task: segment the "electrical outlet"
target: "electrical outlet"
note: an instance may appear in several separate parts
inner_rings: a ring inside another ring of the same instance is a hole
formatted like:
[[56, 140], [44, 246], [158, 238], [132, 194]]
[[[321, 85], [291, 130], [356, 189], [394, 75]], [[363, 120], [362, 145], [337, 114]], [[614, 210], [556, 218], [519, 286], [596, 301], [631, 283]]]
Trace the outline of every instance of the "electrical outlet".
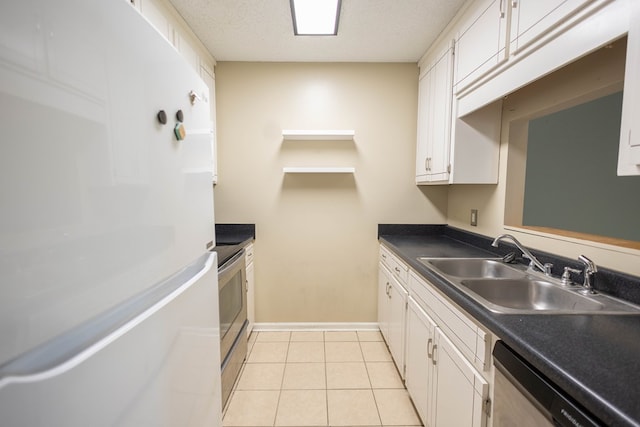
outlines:
[[470, 225], [473, 226], [477, 226], [478, 215], [478, 211], [477, 209], [473, 209], [471, 210], [470, 221]]

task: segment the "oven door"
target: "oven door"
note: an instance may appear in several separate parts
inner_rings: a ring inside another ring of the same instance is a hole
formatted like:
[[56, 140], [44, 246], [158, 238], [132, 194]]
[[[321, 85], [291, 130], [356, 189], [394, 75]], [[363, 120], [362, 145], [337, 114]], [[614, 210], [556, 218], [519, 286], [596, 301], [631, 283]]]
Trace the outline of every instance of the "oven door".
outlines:
[[247, 318], [246, 284], [245, 269], [245, 251], [243, 249], [221, 266], [218, 272], [219, 294], [219, 307], [221, 342], [221, 360], [223, 363], [228, 354], [231, 349]]

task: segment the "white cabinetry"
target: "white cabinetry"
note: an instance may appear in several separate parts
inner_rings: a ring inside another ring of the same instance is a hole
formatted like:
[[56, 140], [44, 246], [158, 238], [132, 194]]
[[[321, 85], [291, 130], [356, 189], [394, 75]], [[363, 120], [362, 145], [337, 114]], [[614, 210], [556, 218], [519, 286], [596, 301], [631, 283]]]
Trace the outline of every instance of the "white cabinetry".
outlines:
[[431, 425], [432, 402], [431, 402], [433, 378], [433, 364], [431, 358], [435, 336], [436, 324], [420, 307], [413, 299], [409, 297], [407, 316], [406, 375], [405, 384], [420, 417], [426, 427]]
[[389, 296], [389, 288], [391, 285], [391, 275], [386, 266], [382, 263], [380, 263], [378, 273], [378, 303], [377, 314], [378, 326], [385, 342], [389, 343], [389, 306], [388, 302]]
[[216, 134], [217, 129], [216, 125], [215, 84], [215, 77], [212, 69], [202, 64], [200, 71], [200, 74], [209, 89], [209, 101], [212, 112], [211, 116], [212, 118], [211, 128], [212, 132], [212, 139], [211, 139], [213, 158], [212, 160], [213, 166], [212, 180], [213, 184], [217, 184], [218, 179], [217, 154], [217, 139]]
[[405, 334], [406, 318], [407, 292], [403, 286], [393, 277], [392, 277], [389, 295], [389, 338], [388, 345], [393, 359], [402, 377], [404, 378], [405, 354]]
[[548, 31], [562, 23], [566, 18], [583, 6], [595, 0], [516, 0], [510, 2], [511, 10], [510, 53], [513, 54], [526, 47], [537, 40], [548, 32]]
[[497, 183], [500, 137], [501, 102], [497, 102], [465, 117], [452, 120], [453, 94], [453, 63], [454, 59], [453, 42], [441, 47], [431, 61], [427, 58], [423, 61], [421, 77], [419, 83], [419, 96], [416, 159], [416, 181], [417, 185], [442, 184], [482, 184]]
[[489, 383], [480, 372], [490, 372], [491, 365], [490, 350], [490, 335], [480, 328], [465, 314], [441, 296], [426, 282], [413, 272], [409, 273], [409, 295], [407, 322], [406, 368], [406, 387], [426, 427], [449, 426], [469, 426], [478, 427], [486, 425], [488, 409]]
[[[457, 34], [454, 86], [454, 109], [458, 117], [464, 116], [568, 64], [624, 35], [629, 28], [629, 11], [638, 2], [619, 0], [529, 0], [503, 1], [476, 0], [456, 18], [442, 37], [450, 37]], [[497, 19], [503, 13], [505, 18]], [[507, 35], [504, 28], [510, 28]], [[501, 2], [503, 11], [499, 12]]]
[[247, 332], [247, 337], [251, 334], [255, 321], [255, 291], [254, 268], [254, 246], [252, 242], [245, 247], [245, 259], [246, 265], [245, 270], [246, 276], [245, 278], [246, 282], [247, 304], [247, 317], [248, 321]]
[[445, 51], [439, 54], [432, 63], [426, 65], [426, 71], [420, 79], [419, 84], [418, 122], [417, 137], [416, 174], [416, 184], [444, 181], [448, 181], [450, 168], [449, 157], [450, 151], [452, 89], [452, 72], [453, 60], [452, 47], [448, 46]]
[[405, 335], [407, 296], [406, 284], [408, 273], [408, 267], [389, 252], [385, 248], [381, 247], [380, 257], [378, 299], [378, 321], [381, 332], [388, 346], [393, 359], [402, 377], [404, 378], [405, 352]]
[[628, 36], [622, 114], [620, 143], [618, 163], [618, 175], [640, 175], [640, 82], [637, 78], [640, 74], [640, 2], [636, 0], [631, 2], [630, 26]]
[[440, 329], [436, 329], [435, 339], [431, 355], [431, 359], [434, 371], [433, 378], [432, 397], [435, 401], [431, 415], [432, 423], [426, 423], [436, 427], [443, 426], [461, 426], [480, 427], [486, 425], [488, 407], [485, 403], [489, 394], [489, 384], [473, 367]]
[[483, 0], [476, 3], [464, 16], [456, 40], [456, 53], [455, 92], [458, 93], [496, 67], [507, 58], [507, 16], [508, 0]]

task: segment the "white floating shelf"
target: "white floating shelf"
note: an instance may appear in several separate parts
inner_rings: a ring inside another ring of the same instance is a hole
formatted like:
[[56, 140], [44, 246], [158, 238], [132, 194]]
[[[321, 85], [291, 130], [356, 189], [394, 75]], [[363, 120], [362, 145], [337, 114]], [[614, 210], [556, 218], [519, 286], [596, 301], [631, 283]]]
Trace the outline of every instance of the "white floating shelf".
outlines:
[[343, 174], [355, 173], [355, 167], [284, 167], [283, 170], [284, 173], [295, 174]]
[[355, 135], [355, 130], [282, 130], [283, 140], [353, 140]]

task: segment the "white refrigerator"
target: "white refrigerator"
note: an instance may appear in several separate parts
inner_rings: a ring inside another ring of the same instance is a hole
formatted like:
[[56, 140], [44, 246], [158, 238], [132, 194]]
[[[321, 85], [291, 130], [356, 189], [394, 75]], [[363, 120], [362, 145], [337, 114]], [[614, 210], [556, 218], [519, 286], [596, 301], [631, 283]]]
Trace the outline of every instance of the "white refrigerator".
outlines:
[[0, 4], [0, 269], [0, 426], [220, 426], [220, 345], [216, 254], [208, 251], [214, 244], [212, 130], [207, 86], [179, 54], [126, 0], [22, 0]]

